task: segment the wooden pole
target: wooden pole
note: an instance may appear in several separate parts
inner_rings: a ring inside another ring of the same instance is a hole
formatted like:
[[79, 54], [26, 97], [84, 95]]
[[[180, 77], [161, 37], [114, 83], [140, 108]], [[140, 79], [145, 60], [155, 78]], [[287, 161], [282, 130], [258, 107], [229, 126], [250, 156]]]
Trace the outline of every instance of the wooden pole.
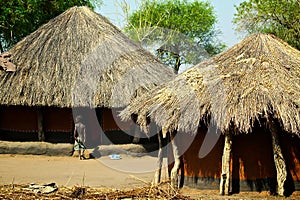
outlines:
[[37, 113], [38, 127], [38, 138], [40, 142], [41, 142], [45, 141], [45, 137], [43, 123], [43, 115], [42, 110], [39, 106], [37, 109]]
[[172, 146], [174, 161], [174, 165], [171, 171], [171, 186], [174, 188], [178, 188], [178, 172], [180, 168], [180, 158], [178, 146], [174, 133], [172, 133], [174, 132], [170, 133], [170, 137]]
[[157, 168], [155, 173], [154, 182], [156, 184], [160, 183], [161, 179], [161, 175], [162, 165], [163, 160], [162, 145], [162, 133], [160, 132], [158, 132], [158, 138], [159, 148], [158, 153]]
[[222, 161], [222, 170], [220, 184], [220, 194], [223, 195], [229, 195], [230, 187], [230, 161], [231, 157], [232, 142], [231, 135], [228, 133], [226, 133], [225, 136], [225, 140], [223, 152]]
[[284, 157], [283, 156], [281, 148], [279, 144], [278, 132], [277, 131], [275, 123], [271, 122], [269, 124], [272, 137], [273, 154], [274, 158], [275, 165], [277, 174], [277, 191], [280, 196], [284, 196], [284, 186], [285, 182], [287, 179], [287, 171]]
[[135, 126], [134, 131], [134, 137], [132, 141], [132, 143], [137, 144], [140, 142], [140, 138], [141, 136], [140, 131], [138, 126]]

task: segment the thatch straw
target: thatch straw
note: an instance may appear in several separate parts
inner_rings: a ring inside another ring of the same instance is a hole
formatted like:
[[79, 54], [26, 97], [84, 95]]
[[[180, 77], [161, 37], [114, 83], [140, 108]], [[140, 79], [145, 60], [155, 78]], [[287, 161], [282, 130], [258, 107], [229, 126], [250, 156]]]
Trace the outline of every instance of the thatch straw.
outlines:
[[[204, 118], [209, 115], [210, 105], [210, 96], [207, 89], [203, 84], [203, 77], [201, 72], [201, 68], [207, 62], [192, 68], [179, 75], [173, 80], [158, 87], [153, 89], [140, 97], [133, 100], [127, 108], [120, 113], [123, 120], [127, 119], [131, 114], [148, 115], [156, 121], [158, 125], [165, 128], [170, 131], [178, 128], [180, 130], [187, 132], [195, 132], [200, 119]], [[144, 121], [139, 121], [137, 122], [144, 126], [146, 125]]]
[[123, 119], [127, 118], [133, 113], [141, 115], [149, 114], [159, 125], [172, 129], [177, 128], [182, 131], [195, 133], [201, 119], [209, 114], [212, 119], [214, 119], [218, 127], [223, 131], [227, 131], [233, 124], [238, 132], [250, 132], [256, 120], [275, 118], [279, 121], [284, 130], [298, 134], [300, 133], [300, 52], [281, 40], [271, 35], [263, 34], [253, 34], [228, 50], [214, 57], [208, 61], [199, 64], [180, 75], [174, 80], [167, 83], [162, 86], [157, 90], [153, 90], [146, 95], [139, 98], [132, 102], [121, 114]]
[[105, 18], [86, 7], [73, 7], [50, 21], [15, 45], [9, 52], [12, 55], [11, 60], [17, 67], [17, 71], [13, 73], [0, 72], [0, 85], [1, 89], [0, 104], [5, 105], [53, 106], [64, 107], [80, 106], [101, 107], [119, 107], [127, 105], [132, 96], [135, 95], [135, 89], [151, 87], [164, 81], [173, 76], [173, 71], [160, 63], [151, 55], [129, 39], [119, 30]]

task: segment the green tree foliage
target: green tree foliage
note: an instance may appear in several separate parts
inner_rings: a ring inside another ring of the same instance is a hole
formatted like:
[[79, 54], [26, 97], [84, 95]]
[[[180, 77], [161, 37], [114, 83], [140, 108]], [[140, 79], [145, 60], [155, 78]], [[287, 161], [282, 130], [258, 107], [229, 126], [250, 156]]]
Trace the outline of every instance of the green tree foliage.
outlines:
[[291, 45], [300, 50], [300, 0], [251, 0], [243, 2], [238, 6], [236, 6], [237, 12], [234, 17], [233, 21], [237, 27], [236, 30], [240, 32], [244, 32], [250, 34], [256, 32], [271, 33], [282, 39], [287, 42]]
[[32, 32], [51, 19], [60, 14], [69, 8], [75, 6], [87, 6], [93, 8], [101, 5], [101, 0], [74, 0], [70, 1], [60, 0], [1, 0], [0, 3], [0, 53], [8, 49], [13, 45]]
[[217, 21], [213, 8], [209, 2], [180, 0], [144, 0], [139, 7], [139, 9], [130, 14], [125, 7], [125, 15], [127, 12], [127, 25], [124, 29], [132, 39], [147, 45], [156, 45], [155, 52], [156, 56], [161, 59], [164, 63], [173, 67], [177, 73], [181, 64], [194, 64], [199, 62], [208, 56], [216, 54], [222, 51], [226, 46], [217, 40], [217, 36], [220, 32], [216, 30], [215, 25]]

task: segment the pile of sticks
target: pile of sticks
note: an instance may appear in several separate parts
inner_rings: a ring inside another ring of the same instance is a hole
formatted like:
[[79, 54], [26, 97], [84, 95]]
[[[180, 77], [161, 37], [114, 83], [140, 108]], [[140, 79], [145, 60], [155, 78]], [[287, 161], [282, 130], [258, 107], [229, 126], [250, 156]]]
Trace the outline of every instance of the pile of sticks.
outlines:
[[12, 185], [14, 184], [6, 185], [0, 185], [0, 199], [25, 199], [23, 200], [32, 199], [42, 199], [46, 200], [55, 199], [89, 199], [93, 200], [100, 199], [147, 199], [178, 199], [189, 200], [192, 198], [180, 194], [179, 190], [172, 188], [169, 182], [163, 182], [156, 185], [149, 183], [144, 182], [145, 186], [137, 188], [129, 189], [124, 189], [98, 188], [93, 188], [82, 186], [76, 186], [72, 188], [65, 187], [61, 187], [56, 191], [52, 193], [48, 194], [41, 194], [32, 192], [25, 189], [29, 185]]

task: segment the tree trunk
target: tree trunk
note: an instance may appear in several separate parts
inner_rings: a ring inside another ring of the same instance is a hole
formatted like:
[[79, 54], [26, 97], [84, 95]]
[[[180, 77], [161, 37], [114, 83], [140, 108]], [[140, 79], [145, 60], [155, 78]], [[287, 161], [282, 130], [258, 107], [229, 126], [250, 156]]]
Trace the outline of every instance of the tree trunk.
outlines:
[[158, 138], [159, 146], [158, 155], [157, 168], [155, 174], [154, 180], [154, 184], [156, 184], [160, 183], [161, 179], [161, 175], [162, 165], [163, 160], [162, 145], [162, 136], [161, 132], [158, 132]]
[[43, 114], [41, 108], [37, 108], [37, 112], [38, 128], [38, 138], [40, 142], [46, 141], [45, 140], [44, 130], [43, 123]]
[[231, 137], [229, 133], [226, 133], [222, 159], [222, 170], [220, 184], [220, 194], [223, 195], [229, 195], [230, 187], [230, 159], [232, 146], [232, 142]]
[[272, 124], [270, 124], [270, 129], [272, 137], [273, 154], [274, 158], [275, 165], [277, 174], [277, 184], [278, 186], [277, 191], [279, 195], [283, 196], [284, 194], [284, 184], [287, 179], [287, 171], [284, 157], [283, 156], [281, 148], [279, 144], [278, 135], [276, 127], [274, 123]]
[[176, 54], [175, 57], [176, 62], [174, 68], [176, 74], [178, 74], [181, 63], [180, 56], [179, 54]]
[[2, 47], [2, 42], [0, 40], [0, 54], [4, 52], [3, 45]]
[[178, 172], [180, 168], [180, 157], [179, 153], [178, 146], [177, 142], [174, 136], [174, 135], [173, 131], [170, 135], [173, 153], [174, 161], [174, 165], [171, 171], [171, 185], [173, 188], [177, 188], [179, 187], [178, 182]]

